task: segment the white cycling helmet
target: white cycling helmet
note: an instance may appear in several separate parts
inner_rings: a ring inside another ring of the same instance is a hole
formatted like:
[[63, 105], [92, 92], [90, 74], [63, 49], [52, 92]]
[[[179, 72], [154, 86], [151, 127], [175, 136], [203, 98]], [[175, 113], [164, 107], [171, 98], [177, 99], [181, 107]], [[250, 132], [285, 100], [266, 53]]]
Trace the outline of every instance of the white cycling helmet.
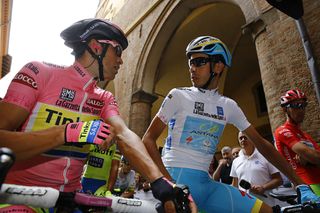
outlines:
[[186, 49], [186, 54], [189, 59], [193, 53], [202, 53], [206, 54], [210, 56], [220, 56], [221, 62], [225, 64], [226, 66], [231, 67], [231, 60], [232, 58], [230, 52], [227, 47], [220, 39], [210, 36], [200, 36], [190, 42]]

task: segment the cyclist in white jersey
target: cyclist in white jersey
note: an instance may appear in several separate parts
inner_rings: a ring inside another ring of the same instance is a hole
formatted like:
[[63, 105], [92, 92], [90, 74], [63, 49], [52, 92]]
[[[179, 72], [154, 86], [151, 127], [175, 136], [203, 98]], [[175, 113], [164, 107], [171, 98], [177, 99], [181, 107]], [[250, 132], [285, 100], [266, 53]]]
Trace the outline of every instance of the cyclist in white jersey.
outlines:
[[[217, 90], [218, 83], [225, 66], [231, 67], [231, 56], [225, 44], [218, 39], [210, 36], [201, 36], [191, 41], [186, 50], [189, 61], [189, 70], [193, 87], [172, 89], [166, 97], [159, 111], [152, 121], [144, 136], [143, 141], [147, 148], [150, 155], [168, 179], [188, 185], [199, 210], [206, 212], [272, 212], [272, 208], [261, 201], [231, 186], [213, 181], [208, 174], [208, 168], [226, 124], [231, 123], [248, 136], [262, 154], [292, 180], [301, 193], [304, 200], [315, 200], [320, 199], [304, 186], [302, 182], [269, 142], [262, 138], [252, 125], [248, 121], [244, 114], [235, 101], [219, 94]], [[168, 124], [168, 134], [164, 148], [162, 160], [157, 148], [156, 141], [164, 129]]]

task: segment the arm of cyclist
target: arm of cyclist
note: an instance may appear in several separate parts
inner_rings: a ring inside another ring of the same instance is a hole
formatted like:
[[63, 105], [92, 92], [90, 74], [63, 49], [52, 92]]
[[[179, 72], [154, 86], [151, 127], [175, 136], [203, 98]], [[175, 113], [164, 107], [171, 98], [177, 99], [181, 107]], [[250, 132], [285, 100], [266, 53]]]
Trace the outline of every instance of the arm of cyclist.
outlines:
[[[151, 185], [153, 189], [156, 184], [157, 186], [157, 182], [164, 182], [168, 180], [173, 180], [172, 179], [172, 178], [166, 169], [163, 163], [159, 152], [157, 146], [156, 141], [167, 125], [161, 121], [161, 119], [156, 116], [155, 116], [145, 134], [142, 139], [143, 142], [148, 152], [162, 173], [166, 178], [167, 180], [158, 180], [152, 183], [151, 184]], [[189, 199], [190, 201], [189, 206], [191, 210], [191, 212], [197, 212], [197, 208], [190, 194]], [[172, 209], [172, 202], [168, 203], [168, 202], [163, 206], [168, 209]], [[171, 196], [166, 196], [169, 197]]]
[[117, 178], [118, 173], [119, 163], [121, 161], [117, 160], [112, 160], [110, 173], [108, 181], [107, 186], [108, 191], [112, 191], [113, 188]]
[[294, 185], [295, 186], [298, 193], [298, 200], [301, 204], [302, 203], [309, 201], [314, 201], [319, 202], [320, 198], [313, 193], [309, 186], [308, 186], [303, 182], [301, 178], [297, 176], [295, 172], [292, 168], [286, 161], [278, 152], [271, 143], [266, 140], [263, 138], [261, 136], [255, 129], [252, 125], [245, 130], [244, 131], [247, 136], [251, 139], [256, 147], [263, 156], [276, 167], [286, 176], [289, 178]]
[[244, 130], [244, 133], [251, 139], [255, 146], [264, 157], [271, 163], [276, 167], [285, 175], [290, 179], [295, 186], [300, 184], [304, 184], [300, 177], [297, 176], [295, 172], [287, 162], [278, 152], [271, 143], [263, 138], [256, 130], [251, 124], [247, 129]]
[[237, 177], [233, 177], [233, 179], [231, 185], [234, 187], [239, 188], [238, 183], [238, 178]]
[[126, 158], [135, 170], [138, 172], [150, 182], [151, 182], [153, 195], [158, 199], [164, 203], [165, 212], [175, 212], [175, 208], [172, 200], [173, 192], [173, 188], [169, 181], [164, 180], [163, 175], [148, 153], [144, 145], [138, 136], [127, 127], [124, 122], [120, 116], [113, 116], [106, 120], [114, 129], [117, 143], [118, 147], [121, 152]]
[[299, 143], [296, 143], [292, 146], [292, 150], [297, 154], [299, 159], [301, 159], [302, 164], [307, 163], [315, 165], [320, 166], [320, 151], [311, 148], [304, 144], [300, 142], [297, 142]]
[[[16, 155], [17, 160], [25, 159], [44, 152], [51, 149], [64, 143], [64, 127], [60, 126], [53, 127], [49, 129], [44, 130], [35, 132], [18, 132], [14, 130], [18, 129], [27, 118], [30, 113], [25, 109], [16, 105], [4, 102], [0, 102], [0, 147], [7, 147], [11, 149]], [[41, 138], [43, 140], [38, 140]]]
[[113, 116], [109, 118], [108, 117], [107, 121], [114, 129], [115, 134], [115, 138], [117, 142], [117, 145], [119, 149], [136, 171], [143, 175], [145, 177], [151, 182], [163, 176], [149, 155], [145, 147], [138, 136], [132, 131], [127, 127], [123, 120], [120, 116]]
[[[83, 135], [81, 128], [72, 128], [72, 124], [68, 127], [68, 125], [56, 126], [47, 129], [29, 132], [14, 131], [19, 128], [27, 118], [29, 116], [29, 112], [25, 109], [19, 106], [10, 103], [0, 102], [0, 146], [10, 148], [16, 155], [18, 160], [26, 159], [49, 150], [58, 146], [62, 145], [66, 142], [79, 142], [81, 134]], [[95, 137], [86, 137], [89, 135], [83, 134], [87, 136], [80, 142], [89, 143], [106, 143], [111, 144], [112, 135], [108, 128], [105, 128], [105, 123], [99, 121], [95, 122], [97, 128], [93, 129]], [[77, 123], [73, 123], [75, 127], [83, 126], [87, 123], [79, 122]], [[90, 126], [94, 128], [94, 125]]]
[[153, 120], [142, 139], [143, 142], [148, 152], [162, 173], [168, 180], [172, 180], [172, 178], [166, 169], [163, 163], [157, 146], [156, 141], [165, 128], [166, 126], [156, 115]]

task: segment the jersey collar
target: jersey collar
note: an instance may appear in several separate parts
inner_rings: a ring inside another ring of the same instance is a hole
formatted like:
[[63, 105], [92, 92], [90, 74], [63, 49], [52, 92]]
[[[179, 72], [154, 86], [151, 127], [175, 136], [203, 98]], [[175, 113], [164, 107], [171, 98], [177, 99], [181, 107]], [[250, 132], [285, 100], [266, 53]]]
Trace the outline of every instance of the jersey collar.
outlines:
[[209, 90], [211, 89], [206, 89], [195, 87], [193, 87], [194, 89], [200, 91], [202, 93], [209, 95], [214, 95], [218, 92], [218, 88], [214, 89]]
[[78, 77], [82, 80], [79, 81], [79, 83], [82, 82], [83, 84], [83, 86], [82, 86], [85, 91], [88, 87], [88, 89], [92, 87], [96, 86], [97, 82], [97, 81], [79, 62], [75, 61], [73, 65], [73, 69]]

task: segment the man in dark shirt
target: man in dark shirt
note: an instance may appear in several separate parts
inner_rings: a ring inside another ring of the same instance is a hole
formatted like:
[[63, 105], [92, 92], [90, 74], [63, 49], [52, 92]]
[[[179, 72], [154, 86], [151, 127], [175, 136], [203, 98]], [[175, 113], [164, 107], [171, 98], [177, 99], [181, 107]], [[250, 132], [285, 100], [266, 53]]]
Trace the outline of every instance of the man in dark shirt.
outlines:
[[213, 174], [213, 179], [217, 181], [219, 181], [223, 183], [230, 184], [232, 183], [232, 177], [230, 177], [230, 173], [232, 164], [232, 159], [233, 161], [231, 149], [229, 146], [226, 146], [221, 149], [222, 159], [219, 160], [219, 164], [217, 168]]

